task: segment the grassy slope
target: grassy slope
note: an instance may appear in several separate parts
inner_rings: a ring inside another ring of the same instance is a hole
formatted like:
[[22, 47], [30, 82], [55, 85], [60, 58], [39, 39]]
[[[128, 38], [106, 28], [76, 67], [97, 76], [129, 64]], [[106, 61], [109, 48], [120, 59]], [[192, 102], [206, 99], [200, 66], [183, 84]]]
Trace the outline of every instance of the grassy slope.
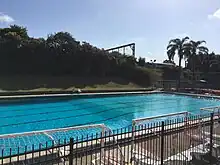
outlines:
[[3, 76], [5, 77], [0, 77], [0, 90], [3, 91], [61, 91], [66, 90], [68, 91], [73, 90], [77, 88], [89, 90], [99, 89], [132, 89], [143, 88], [143, 86], [140, 86], [129, 81], [119, 78], [111, 77], [107, 78], [87, 77], [78, 77], [62, 76], [58, 77], [48, 76], [17, 76], [9, 77]]
[[[40, 92], [59, 91], [72, 91], [77, 88], [79, 88], [86, 91], [101, 90], [140, 90], [144, 88], [150, 88], [147, 86], [141, 86], [130, 81], [117, 77], [107, 77], [103, 78], [97, 77], [83, 77], [61, 76], [0, 76], [0, 93], [9, 92]], [[149, 74], [151, 82], [155, 82], [159, 79], [161, 78], [161, 70], [158, 70], [146, 68], [138, 68], [143, 70]]]

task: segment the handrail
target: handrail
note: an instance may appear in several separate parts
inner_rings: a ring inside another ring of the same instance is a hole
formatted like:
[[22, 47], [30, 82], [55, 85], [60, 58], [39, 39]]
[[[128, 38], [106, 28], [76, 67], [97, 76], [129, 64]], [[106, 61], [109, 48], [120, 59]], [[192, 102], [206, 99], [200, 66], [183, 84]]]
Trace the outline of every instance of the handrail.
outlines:
[[93, 124], [91, 125], [78, 126], [70, 127], [63, 128], [51, 129], [38, 131], [24, 132], [20, 133], [6, 134], [0, 135], [0, 138], [8, 138], [20, 136], [25, 136], [29, 135], [42, 134], [56, 132], [65, 131], [72, 130], [76, 130], [84, 128], [102, 128], [107, 129], [108, 127], [103, 124]]
[[176, 113], [174, 113], [164, 114], [166, 115], [161, 115], [150, 117], [140, 118], [134, 119], [133, 118], [132, 123], [134, 122], [134, 123], [146, 120], [156, 119], [166, 117], [173, 116], [182, 115], [186, 115], [190, 112], [184, 111]]

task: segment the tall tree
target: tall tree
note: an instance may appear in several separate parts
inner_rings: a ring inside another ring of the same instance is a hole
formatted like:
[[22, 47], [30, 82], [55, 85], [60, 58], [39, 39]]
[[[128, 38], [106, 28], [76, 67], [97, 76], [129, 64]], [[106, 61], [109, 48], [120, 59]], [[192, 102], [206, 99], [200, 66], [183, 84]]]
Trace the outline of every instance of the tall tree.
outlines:
[[186, 51], [185, 56], [189, 59], [190, 59], [191, 64], [191, 68], [193, 75], [193, 81], [195, 81], [195, 69], [196, 61], [198, 61], [200, 57], [208, 55], [208, 48], [202, 45], [202, 44], [207, 43], [204, 40], [200, 41], [195, 41], [191, 40], [186, 46]]
[[168, 57], [169, 59], [173, 59], [175, 55], [178, 55], [179, 59], [179, 71], [178, 86], [178, 90], [180, 87], [181, 71], [182, 71], [181, 64], [182, 60], [184, 57], [184, 49], [186, 48], [185, 45], [186, 45], [188, 40], [189, 40], [189, 37], [185, 37], [181, 39], [178, 38], [170, 40], [168, 45], [167, 47], [167, 51]]

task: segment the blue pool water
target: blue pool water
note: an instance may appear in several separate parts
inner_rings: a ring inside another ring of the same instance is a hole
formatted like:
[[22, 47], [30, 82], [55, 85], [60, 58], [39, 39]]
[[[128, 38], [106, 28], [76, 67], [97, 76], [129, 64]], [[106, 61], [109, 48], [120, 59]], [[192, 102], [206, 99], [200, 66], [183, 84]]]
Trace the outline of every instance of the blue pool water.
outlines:
[[220, 104], [219, 100], [213, 99], [208, 99], [177, 95], [165, 94], [148, 94], [146, 95], [131, 95], [108, 97], [72, 99], [65, 99], [53, 101], [54, 100], [40, 100], [42, 99], [25, 101], [11, 104], [0, 104], [0, 134], [16, 133], [57, 128], [89, 124], [103, 123], [113, 129], [125, 127], [131, 125], [132, 119], [143, 117], [147, 117], [183, 111], [188, 111], [197, 114], [200, 108], [212, 106], [219, 106]]
[[[72, 126], [103, 123], [112, 129], [124, 128], [131, 125], [132, 119], [154, 116], [183, 111], [187, 111], [197, 115], [200, 111], [200, 108], [220, 105], [220, 101], [216, 99], [209, 99], [179, 95], [165, 94], [145, 94], [141, 95], [128, 95], [108, 97], [80, 98], [66, 98], [58, 99], [50, 98], [17, 100], [16, 102], [0, 103], [0, 135], [3, 134], [17, 133], [58, 128]], [[35, 144], [34, 147], [36, 149], [40, 148], [39, 143], [43, 143], [41, 147], [45, 147], [45, 142], [52, 139], [44, 134], [39, 135], [21, 136], [10, 138], [0, 138], [0, 150], [4, 148], [4, 152], [3, 156], [17, 153], [17, 148], [20, 147], [20, 152], [24, 152], [25, 150], [24, 146], [27, 146], [27, 150], [32, 150], [32, 144]], [[50, 134], [56, 142], [59, 139], [69, 139], [70, 137], [84, 135], [94, 132], [101, 131], [94, 128], [89, 130], [85, 129], [79, 131], [55, 132]], [[12, 149], [10, 154], [10, 148]], [[48, 142], [47, 146], [50, 145]]]

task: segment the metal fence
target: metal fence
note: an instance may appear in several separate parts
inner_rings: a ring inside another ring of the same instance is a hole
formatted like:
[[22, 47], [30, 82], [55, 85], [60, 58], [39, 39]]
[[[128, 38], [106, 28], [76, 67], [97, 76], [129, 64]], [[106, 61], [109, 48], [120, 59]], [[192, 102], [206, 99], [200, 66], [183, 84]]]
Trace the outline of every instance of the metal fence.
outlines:
[[[180, 119], [179, 118], [171, 120], [149, 122], [143, 125], [132, 127], [133, 126], [112, 131], [104, 132], [93, 135], [89, 134], [85, 137], [84, 136], [80, 137], [59, 140], [58, 142], [49, 141], [39, 145], [36, 150], [34, 143], [31, 150], [23, 146], [18, 147], [16, 153], [11, 149], [6, 154], [4, 148], [1, 152], [1, 160], [0, 164], [12, 164], [16, 165], [25, 164], [41, 164], [39, 165], [54, 164], [81, 165], [127, 165], [142, 165], [153, 164], [157, 165], [180, 164], [216, 164], [219, 162], [220, 148], [220, 133], [219, 114], [215, 115], [211, 114], [190, 116]], [[21, 147], [26, 149], [21, 151]]]

